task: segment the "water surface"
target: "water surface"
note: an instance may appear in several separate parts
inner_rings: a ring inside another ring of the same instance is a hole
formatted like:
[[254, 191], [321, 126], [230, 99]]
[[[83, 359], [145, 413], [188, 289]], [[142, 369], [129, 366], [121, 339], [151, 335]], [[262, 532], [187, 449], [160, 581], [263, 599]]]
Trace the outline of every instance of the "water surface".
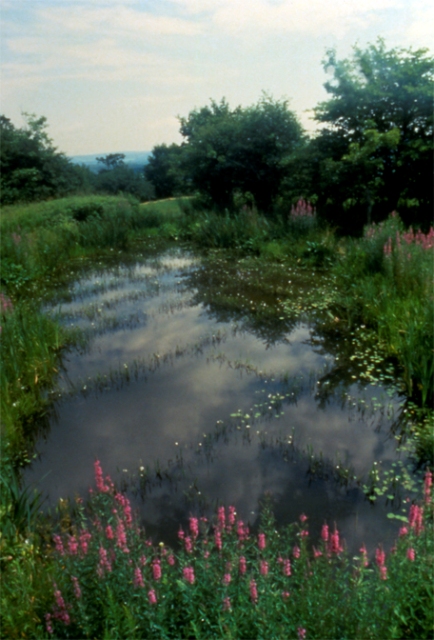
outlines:
[[84, 495], [93, 481], [93, 461], [99, 459], [105, 471], [128, 490], [150, 535], [173, 543], [178, 527], [191, 513], [211, 515], [217, 504], [235, 505], [239, 514], [253, 526], [257, 523], [261, 499], [270, 494], [279, 523], [291, 523], [304, 511], [315, 535], [324, 521], [336, 521], [352, 551], [362, 544], [389, 543], [397, 528], [386, 517], [387, 511], [400, 505], [370, 504], [355, 479], [366, 478], [375, 461], [387, 468], [397, 459], [396, 441], [391, 431], [403, 402], [392, 390], [363, 382], [343, 373], [337, 348], [326, 346], [313, 321], [262, 318], [254, 311], [273, 302], [258, 290], [255, 297], [235, 277], [230, 286], [251, 299], [243, 311], [213, 304], [213, 292], [220, 288], [218, 272], [187, 251], [171, 250], [159, 256], [115, 265], [97, 267], [75, 282], [69, 293], [61, 297], [51, 312], [59, 311], [66, 326], [79, 327], [91, 336], [88, 347], [65, 354], [50, 432], [38, 445], [39, 456], [27, 473], [27, 479], [37, 483], [52, 504], [61, 498]]

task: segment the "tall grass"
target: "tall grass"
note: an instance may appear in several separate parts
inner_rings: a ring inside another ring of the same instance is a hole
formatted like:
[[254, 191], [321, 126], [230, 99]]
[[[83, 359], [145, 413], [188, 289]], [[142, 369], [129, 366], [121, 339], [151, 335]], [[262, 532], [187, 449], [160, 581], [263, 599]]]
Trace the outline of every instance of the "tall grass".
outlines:
[[366, 227], [363, 239], [356, 241], [346, 241], [346, 255], [337, 266], [338, 282], [341, 291], [340, 302], [351, 324], [363, 322], [375, 328], [385, 354], [397, 359], [402, 369], [402, 376], [408, 396], [423, 406], [431, 406], [433, 401], [434, 352], [433, 347], [434, 306], [433, 283], [434, 251], [434, 231], [416, 236], [411, 231], [406, 233], [398, 216], [394, 213], [383, 224]]

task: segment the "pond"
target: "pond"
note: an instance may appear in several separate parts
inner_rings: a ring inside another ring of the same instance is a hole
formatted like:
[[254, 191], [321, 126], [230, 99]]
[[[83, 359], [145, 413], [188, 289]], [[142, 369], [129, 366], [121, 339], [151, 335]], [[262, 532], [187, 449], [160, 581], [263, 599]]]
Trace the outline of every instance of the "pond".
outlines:
[[37, 444], [38, 457], [26, 473], [26, 481], [37, 485], [52, 506], [60, 499], [86, 494], [93, 481], [93, 462], [99, 458], [104, 471], [129, 493], [148, 533], [156, 540], [175, 544], [177, 531], [190, 514], [211, 516], [218, 504], [234, 505], [241, 517], [254, 528], [258, 523], [261, 501], [270, 495], [278, 524], [292, 523], [304, 512], [308, 517], [313, 538], [325, 521], [337, 523], [350, 551], [356, 551], [363, 541], [372, 549], [379, 541], [389, 545], [398, 530], [386, 513], [399, 509], [402, 496], [371, 503], [361, 487], [377, 464], [390, 471], [400, 460], [394, 430], [404, 403], [394, 387], [360, 380], [344, 363], [339, 342], [322, 334], [314, 317], [267, 314], [267, 309], [277, 309], [282, 300], [281, 280], [298, 288], [299, 294], [320, 275], [293, 273], [290, 277], [282, 264], [271, 276], [258, 277], [254, 287], [235, 259], [207, 260], [182, 249], [169, 249], [159, 255], [140, 255], [94, 265], [59, 296], [48, 312], [60, 315], [64, 325], [81, 329], [88, 338], [87, 346], [66, 352], [58, 382], [50, 430]]

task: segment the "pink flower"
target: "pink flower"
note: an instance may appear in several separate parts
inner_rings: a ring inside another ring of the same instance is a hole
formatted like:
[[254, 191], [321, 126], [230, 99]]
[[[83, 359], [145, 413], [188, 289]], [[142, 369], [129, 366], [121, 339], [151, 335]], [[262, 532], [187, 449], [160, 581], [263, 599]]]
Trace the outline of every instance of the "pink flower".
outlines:
[[103, 474], [100, 462], [101, 461], [97, 460], [94, 463], [95, 481], [97, 488], [97, 490], [104, 493], [105, 492], [109, 492], [110, 488], [104, 484]]
[[185, 567], [183, 570], [183, 575], [185, 580], [191, 584], [193, 584], [195, 581], [194, 568], [190, 566], [191, 567]]
[[336, 553], [334, 554], [338, 554], [343, 551], [343, 549], [340, 543], [339, 533], [336, 527], [334, 531], [331, 535], [329, 539], [328, 546], [328, 552], [331, 554]]
[[198, 519], [193, 517], [190, 517], [189, 521], [190, 529], [193, 539], [197, 538], [199, 534], [199, 528]]
[[[131, 527], [133, 522], [132, 513], [130, 502], [126, 496], [120, 493], [116, 493], [115, 498], [121, 505], [123, 509], [125, 521], [127, 527]], [[109, 476], [105, 479], [111, 482]]]
[[231, 602], [229, 597], [225, 597], [223, 600], [223, 609], [224, 611], [228, 611], [231, 610]]
[[68, 550], [71, 555], [76, 555], [78, 551], [78, 542], [75, 537], [76, 536], [69, 536], [68, 543]]
[[46, 625], [46, 629], [48, 633], [53, 634], [53, 628], [51, 622], [51, 615], [50, 613], [46, 613], [45, 615]]
[[186, 536], [184, 540], [184, 544], [186, 552], [188, 553], [192, 553], [193, 549], [193, 544], [190, 536]]
[[367, 567], [369, 563], [368, 561], [367, 550], [365, 545], [362, 545], [361, 549], [360, 547], [360, 552], [362, 555], [362, 562], [363, 566]]
[[86, 556], [88, 549], [88, 544], [92, 536], [89, 531], [86, 530], [82, 530], [79, 537], [80, 548], [84, 556], [85, 554]]
[[306, 530], [301, 530], [300, 535], [303, 539], [303, 537], [307, 537], [309, 534], [310, 533]]
[[231, 577], [230, 573], [225, 573], [223, 579], [223, 583], [224, 585], [228, 585], [231, 581]]
[[236, 517], [236, 511], [234, 506], [229, 506], [228, 511], [229, 511], [228, 518], [228, 524], [231, 528], [235, 523]]
[[175, 565], [175, 558], [173, 554], [170, 554], [167, 558], [168, 564], [172, 566]]
[[55, 545], [56, 550], [60, 555], [64, 555], [64, 551], [63, 542], [60, 536], [58, 535], [54, 535], [53, 538]]
[[143, 589], [144, 585], [142, 574], [141, 571], [139, 567], [136, 567], [134, 571], [134, 578], [133, 583], [135, 587], [139, 587]]
[[75, 594], [76, 599], [80, 599], [81, 597], [81, 590], [79, 585], [78, 578], [74, 576], [71, 576], [71, 580], [73, 584], [74, 596]]
[[322, 551], [318, 550], [314, 547], [313, 548], [314, 558], [317, 558], [323, 555]]
[[127, 546], [127, 540], [126, 535], [125, 528], [122, 521], [118, 519], [118, 524], [116, 530], [116, 536], [117, 540], [116, 543], [118, 547], [122, 549], [123, 552], [128, 553], [129, 553], [129, 550]]
[[181, 540], [183, 540], [185, 536], [185, 534], [182, 528], [180, 528], [178, 532], [178, 538]]
[[99, 574], [101, 578], [105, 569], [109, 572], [113, 571], [112, 570], [112, 567], [110, 562], [108, 559], [107, 551], [104, 547], [100, 546], [99, 551], [99, 570], [98, 574]]
[[381, 567], [384, 566], [385, 562], [385, 552], [380, 548], [378, 548], [376, 549], [375, 558], [377, 566]]
[[56, 584], [54, 584], [55, 589], [54, 594], [55, 599], [57, 607], [60, 609], [65, 609], [65, 603], [60, 590], [58, 589]]
[[139, 560], [141, 565], [144, 566], [146, 564], [147, 560], [147, 558], [143, 555], [142, 555]]
[[299, 518], [302, 523], [303, 523], [308, 519], [306, 515], [305, 514], [301, 514]]
[[387, 569], [384, 565], [380, 567], [380, 579], [385, 580], [387, 580]]
[[299, 627], [297, 630], [298, 634], [298, 638], [299, 640], [303, 640], [306, 636], [306, 629]]
[[415, 552], [414, 548], [411, 548], [411, 547], [407, 549], [406, 556], [410, 561], [414, 561], [415, 559]]
[[246, 558], [243, 556], [242, 555], [239, 559], [239, 573], [242, 575], [246, 573], [247, 567]]
[[221, 534], [220, 530], [216, 529], [214, 534], [214, 538], [216, 547], [219, 551], [222, 549], [222, 541]]
[[113, 530], [111, 526], [112, 525], [107, 525], [106, 530], [106, 536], [108, 540], [114, 539], [114, 535]]
[[299, 558], [301, 552], [300, 547], [296, 546], [294, 546], [293, 549], [293, 555], [295, 558]]
[[399, 529], [399, 537], [402, 537], [408, 534], [408, 528], [405, 526], [404, 526]]
[[226, 520], [225, 511], [225, 510], [224, 506], [220, 506], [218, 509], [218, 526], [220, 529], [224, 529]]
[[258, 546], [259, 550], [261, 550], [265, 549], [266, 545], [266, 537], [264, 533], [260, 533], [259, 535], [258, 533]]
[[245, 526], [242, 520], [238, 520], [237, 523], [237, 535], [240, 542], [242, 542], [248, 538], [248, 535], [249, 531], [247, 526]]
[[258, 599], [258, 595], [256, 582], [253, 578], [252, 580], [251, 578], [249, 587], [250, 589], [250, 595], [252, 602], [256, 603]]
[[291, 574], [291, 564], [290, 559], [287, 559], [283, 560], [283, 574], [286, 576], [290, 576]]
[[153, 579], [157, 581], [161, 579], [162, 574], [160, 561], [159, 559], [155, 559], [152, 564]]
[[157, 600], [156, 593], [154, 589], [152, 589], [148, 591], [148, 600], [150, 605], [155, 605], [157, 604]]
[[266, 575], [268, 574], [269, 568], [268, 562], [264, 560], [261, 560], [260, 565], [260, 574], [265, 576]]
[[414, 504], [410, 506], [409, 520], [410, 528], [414, 528], [416, 534], [418, 536], [423, 529], [423, 507], [418, 507], [420, 506]]
[[281, 593], [283, 599], [288, 599], [286, 598], [290, 597], [290, 592], [288, 591], [283, 591], [282, 594]]
[[329, 539], [329, 528], [327, 524], [324, 524], [322, 527], [321, 533], [321, 537], [324, 542], [327, 542]]

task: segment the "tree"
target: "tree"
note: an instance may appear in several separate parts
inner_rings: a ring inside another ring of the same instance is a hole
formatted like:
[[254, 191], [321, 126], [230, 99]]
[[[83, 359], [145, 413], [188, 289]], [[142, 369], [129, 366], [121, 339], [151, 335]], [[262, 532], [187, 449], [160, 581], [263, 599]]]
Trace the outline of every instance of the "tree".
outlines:
[[155, 189], [155, 194], [157, 198], [166, 198], [181, 195], [186, 195], [189, 191], [189, 185], [185, 178], [185, 176], [182, 166], [182, 161], [183, 147], [176, 144], [167, 145], [161, 144], [154, 147], [147, 163], [144, 168], [144, 172], [146, 179], [150, 181]]
[[38, 118], [34, 115], [24, 114], [27, 125], [23, 128], [16, 128], [8, 118], [3, 115], [0, 118], [1, 148], [0, 153], [0, 198], [2, 204], [8, 204], [19, 201], [39, 200], [51, 197], [64, 195], [81, 187], [84, 179], [83, 172], [79, 172], [63, 153], [58, 152], [54, 146], [46, 131], [47, 124], [45, 116]]
[[289, 109], [286, 101], [276, 101], [264, 95], [257, 104], [244, 109], [238, 106], [232, 111], [224, 98], [220, 103], [212, 101], [211, 105], [191, 112], [187, 118], [180, 118], [180, 131], [186, 140], [183, 155], [183, 163], [186, 173], [194, 188], [207, 197], [211, 203], [222, 209], [232, 207], [236, 193], [246, 194], [247, 199], [253, 199], [257, 207], [264, 212], [269, 212], [276, 197], [285, 171], [284, 159], [303, 143], [302, 129], [295, 116]]
[[324, 85], [331, 97], [315, 109], [316, 119], [327, 126], [320, 133], [315, 145], [320, 157], [323, 190], [320, 196], [323, 206], [341, 212], [341, 222], [345, 225], [346, 210], [360, 224], [383, 216], [397, 208], [408, 217], [413, 210], [420, 223], [430, 218], [432, 209], [433, 94], [433, 60], [424, 49], [415, 50], [398, 48], [387, 50], [383, 40], [363, 50], [355, 46], [352, 60], [337, 61], [335, 50], [329, 51], [324, 62], [325, 69], [332, 71], [333, 79]]
[[108, 155], [104, 157], [96, 157], [96, 161], [103, 164], [105, 166], [99, 171], [105, 171], [120, 167], [125, 165], [124, 161], [125, 157], [125, 154], [119, 153], [108, 154]]

